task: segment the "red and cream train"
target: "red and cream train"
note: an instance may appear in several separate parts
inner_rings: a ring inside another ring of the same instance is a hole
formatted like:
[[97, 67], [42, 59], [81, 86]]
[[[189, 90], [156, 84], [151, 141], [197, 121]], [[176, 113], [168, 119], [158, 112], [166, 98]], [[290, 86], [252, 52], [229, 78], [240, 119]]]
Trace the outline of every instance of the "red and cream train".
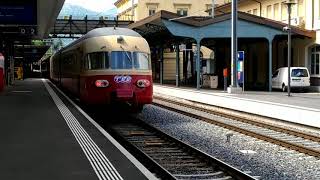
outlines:
[[144, 104], [152, 103], [153, 88], [152, 85], [152, 77], [150, 57], [150, 49], [146, 40], [133, 30], [122, 28], [99, 28], [93, 30], [61, 50], [51, 57], [50, 62], [50, 78], [75, 95], [83, 102], [87, 104], [96, 105], [110, 104], [117, 101], [128, 103], [132, 105], [135, 109], [141, 110]]

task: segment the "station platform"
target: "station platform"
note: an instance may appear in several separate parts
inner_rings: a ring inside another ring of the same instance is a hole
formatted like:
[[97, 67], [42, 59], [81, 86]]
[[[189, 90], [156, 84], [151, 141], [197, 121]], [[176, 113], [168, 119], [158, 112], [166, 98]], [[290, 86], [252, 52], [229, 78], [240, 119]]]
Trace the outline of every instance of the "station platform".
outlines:
[[282, 92], [258, 92], [246, 91], [239, 94], [229, 94], [220, 90], [214, 90], [206, 89], [196, 90], [195, 88], [183, 87], [178, 88], [173, 86], [154, 84], [154, 95], [166, 96], [170, 96], [174, 97], [216, 106], [248, 113], [277, 119], [299, 124], [306, 125], [311, 127], [320, 128], [320, 93], [292, 93], [289, 98], [286, 93]]
[[148, 170], [96, 123], [49, 82], [45, 80], [37, 79], [30, 79], [23, 81], [16, 81], [15, 85], [7, 88], [0, 95], [0, 179], [8, 179], [12, 180], [21, 179], [38, 179], [55, 180], [60, 179], [77, 180], [110, 179], [114, 180], [129, 179], [157, 179]]

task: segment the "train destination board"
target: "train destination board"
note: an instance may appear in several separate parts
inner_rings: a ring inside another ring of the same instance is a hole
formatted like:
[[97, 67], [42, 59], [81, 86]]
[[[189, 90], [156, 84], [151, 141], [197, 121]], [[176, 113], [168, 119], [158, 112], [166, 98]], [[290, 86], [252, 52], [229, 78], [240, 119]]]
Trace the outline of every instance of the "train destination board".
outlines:
[[0, 25], [36, 25], [37, 23], [37, 1], [35, 0], [1, 0], [0, 3]]

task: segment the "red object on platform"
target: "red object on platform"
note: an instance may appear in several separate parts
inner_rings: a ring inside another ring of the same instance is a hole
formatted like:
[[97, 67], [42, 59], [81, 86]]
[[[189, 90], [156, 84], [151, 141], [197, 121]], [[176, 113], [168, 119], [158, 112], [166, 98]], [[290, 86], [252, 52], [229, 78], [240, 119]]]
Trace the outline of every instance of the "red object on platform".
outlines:
[[226, 68], [224, 69], [223, 70], [223, 77], [227, 77], [228, 75], [228, 69]]
[[4, 56], [0, 53], [0, 90], [1, 92], [4, 88], [5, 84], [5, 71], [4, 60], [5, 60]]

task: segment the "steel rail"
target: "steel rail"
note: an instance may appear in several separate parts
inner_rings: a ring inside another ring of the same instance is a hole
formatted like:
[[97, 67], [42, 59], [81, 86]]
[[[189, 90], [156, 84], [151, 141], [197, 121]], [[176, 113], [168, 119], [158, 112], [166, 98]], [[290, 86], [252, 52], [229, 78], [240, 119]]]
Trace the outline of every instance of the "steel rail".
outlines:
[[[311, 140], [315, 142], [320, 142], [320, 137], [305, 133], [278, 127], [265, 123], [247, 119], [243, 117], [227, 114], [220, 112], [210, 110], [185, 104], [185, 103], [175, 101], [175, 100], [157, 97], [154, 97], [154, 100], [153, 104], [160, 107], [191, 117], [213, 124], [244, 134], [275, 144], [291, 149], [316, 157], [320, 157], [320, 151], [310, 148], [306, 147], [302, 145], [289, 142], [279, 139], [261, 134], [239, 127], [235, 125], [227, 124], [213, 119], [207, 118], [188, 112], [171, 107], [155, 102], [156, 100], [158, 100], [189, 108], [208, 113], [220, 116], [234, 120], [265, 128], [284, 133]], [[203, 105], [205, 104], [199, 103], [197, 103]]]
[[214, 178], [231, 179], [255, 179], [255, 178], [201, 151], [145, 123], [140, 120], [136, 120], [130, 119], [130, 121], [120, 124], [114, 124], [109, 128], [111, 133], [115, 138], [140, 157], [150, 166], [158, 171], [162, 178], [167, 179], [188, 179], [193, 178], [210, 179]]

